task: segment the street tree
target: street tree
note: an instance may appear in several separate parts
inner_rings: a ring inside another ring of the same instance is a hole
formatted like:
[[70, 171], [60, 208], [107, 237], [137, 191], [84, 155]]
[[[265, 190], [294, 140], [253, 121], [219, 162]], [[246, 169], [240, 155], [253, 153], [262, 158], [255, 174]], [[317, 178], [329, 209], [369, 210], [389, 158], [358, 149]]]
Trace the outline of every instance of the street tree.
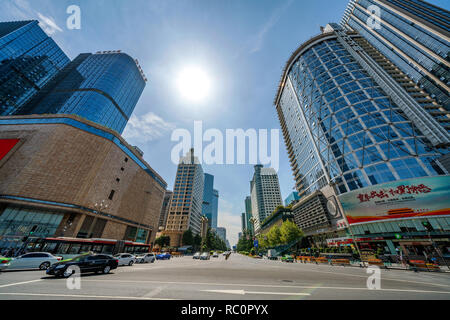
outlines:
[[287, 244], [300, 239], [304, 235], [302, 231], [294, 222], [290, 220], [285, 220], [282, 224], [280, 228], [281, 238], [281, 243], [283, 244]]

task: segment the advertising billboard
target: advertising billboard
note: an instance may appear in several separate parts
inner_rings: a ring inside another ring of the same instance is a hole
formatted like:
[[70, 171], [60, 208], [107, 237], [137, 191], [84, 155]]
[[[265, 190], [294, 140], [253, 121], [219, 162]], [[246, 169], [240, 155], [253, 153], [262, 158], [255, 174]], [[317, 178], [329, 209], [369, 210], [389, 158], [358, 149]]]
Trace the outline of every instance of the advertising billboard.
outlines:
[[450, 214], [450, 176], [439, 176], [435, 177], [430, 177], [409, 179], [386, 183], [360, 189], [340, 195], [339, 199], [341, 203], [349, 224], [351, 224], [390, 219], [445, 215]]
[[11, 150], [19, 141], [19, 139], [0, 139], [0, 160], [2, 160]]

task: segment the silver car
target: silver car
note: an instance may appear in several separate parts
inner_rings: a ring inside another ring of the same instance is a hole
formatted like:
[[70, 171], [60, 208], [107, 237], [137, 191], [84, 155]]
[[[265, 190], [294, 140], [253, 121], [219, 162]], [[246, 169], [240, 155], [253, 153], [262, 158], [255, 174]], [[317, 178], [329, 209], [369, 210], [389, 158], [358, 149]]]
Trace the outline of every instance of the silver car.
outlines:
[[10, 261], [9, 266], [5, 269], [9, 270], [16, 269], [36, 269], [45, 270], [58, 261], [62, 260], [62, 257], [58, 257], [46, 252], [35, 252], [31, 253], [27, 253], [20, 256], [14, 258]]
[[154, 263], [156, 259], [156, 257], [154, 253], [145, 253], [143, 254], [137, 254], [136, 257], [136, 263], [146, 263], [151, 262], [149, 263]]
[[136, 258], [134, 255], [127, 253], [121, 253], [114, 255], [114, 258], [118, 259], [118, 266], [121, 266], [126, 265], [131, 266], [136, 262]]

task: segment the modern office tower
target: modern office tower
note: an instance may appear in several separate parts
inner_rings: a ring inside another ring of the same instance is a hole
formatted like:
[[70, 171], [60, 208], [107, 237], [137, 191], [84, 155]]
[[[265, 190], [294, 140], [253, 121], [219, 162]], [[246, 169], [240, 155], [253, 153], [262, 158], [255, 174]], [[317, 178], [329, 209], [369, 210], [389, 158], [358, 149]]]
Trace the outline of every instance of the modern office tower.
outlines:
[[285, 206], [287, 206], [294, 203], [300, 199], [298, 192], [294, 191], [295, 192], [291, 192], [285, 200]]
[[[201, 230], [201, 223], [204, 185], [204, 175], [202, 167], [197, 157], [194, 156], [194, 149], [191, 149], [185, 156], [180, 158], [180, 162], [178, 166], [174, 187], [172, 199], [170, 206], [168, 219], [167, 220], [166, 231], [175, 231], [181, 233], [189, 229], [195, 234], [200, 234]], [[172, 243], [179, 242], [171, 238]]]
[[242, 232], [246, 232], [245, 231], [247, 228], [247, 224], [246, 215], [247, 214], [243, 213], [241, 215], [241, 228]]
[[[437, 159], [448, 152], [446, 148], [450, 140], [448, 132], [405, 91], [366, 51], [372, 46], [366, 41], [364, 47], [360, 45], [365, 40], [358, 32], [345, 30], [335, 23], [322, 28], [322, 33], [301, 44], [288, 61], [282, 76], [275, 102], [296, 183], [296, 188], [301, 198], [293, 207], [296, 222], [307, 235], [339, 232], [337, 236], [347, 236], [344, 231], [347, 225], [342, 212], [348, 217], [347, 211], [339, 201], [347, 193], [352, 195], [352, 201], [358, 201], [359, 205], [354, 204], [355, 208], [364, 208], [363, 203], [392, 197], [389, 203], [399, 200], [395, 195], [412, 193], [415, 186], [428, 184], [420, 178], [449, 174]], [[380, 186], [370, 196], [366, 196], [363, 187]], [[412, 203], [396, 203], [404, 207], [421, 205], [419, 201]], [[367, 209], [367, 213], [359, 212], [359, 216], [377, 211], [380, 206]], [[407, 216], [415, 215], [414, 210], [407, 209]], [[385, 215], [398, 213], [386, 208]], [[387, 184], [404, 180], [393, 186]], [[376, 224], [383, 225], [383, 221]]]
[[356, 31], [375, 48], [367, 49], [365, 45], [355, 39], [374, 60], [382, 68], [425, 110], [431, 115], [444, 127], [450, 132], [450, 62], [449, 58], [450, 48], [450, 12], [421, 0], [351, 0], [349, 3], [341, 23], [347, 29]]
[[242, 237], [243, 233], [241, 232], [239, 232], [238, 235], [238, 239], [239, 241]]
[[214, 181], [214, 176], [209, 174], [205, 173], [204, 178], [203, 204], [202, 207], [202, 214], [208, 218], [209, 227], [213, 228], [217, 228], [218, 208], [218, 190], [213, 189]]
[[212, 228], [216, 228], [218, 223], [218, 207], [219, 195], [219, 191], [215, 189], [213, 189], [212, 208], [212, 219], [211, 226]]
[[226, 241], [226, 228], [222, 227], [218, 227], [214, 230], [216, 230], [216, 233], [220, 239], [222, 239], [225, 243]]
[[95, 54], [87, 53], [81, 54], [69, 64], [37, 95], [16, 113], [21, 115], [34, 114], [73, 114], [107, 127], [118, 132], [122, 133], [141, 95], [146, 84], [146, 79], [137, 61], [133, 59], [128, 55], [119, 51], [103, 51]]
[[169, 190], [166, 190], [165, 192], [160, 214], [159, 223], [158, 225], [159, 229], [164, 229], [166, 225], [169, 211], [170, 202], [172, 198], [173, 192]]
[[258, 232], [260, 225], [264, 220], [267, 217], [279, 206], [283, 204], [281, 196], [278, 178], [276, 171], [272, 168], [265, 168], [261, 165], [255, 165], [253, 178], [250, 183], [251, 195], [251, 202], [252, 214], [255, 221], [254, 226], [255, 232]]
[[254, 228], [252, 215], [251, 198], [252, 197], [248, 196], [245, 199], [245, 207], [246, 223], [247, 229], [252, 235], [254, 232]]
[[0, 116], [14, 115], [21, 108], [37, 93], [71, 61], [58, 46], [39, 26], [37, 20], [32, 21], [0, 22]]

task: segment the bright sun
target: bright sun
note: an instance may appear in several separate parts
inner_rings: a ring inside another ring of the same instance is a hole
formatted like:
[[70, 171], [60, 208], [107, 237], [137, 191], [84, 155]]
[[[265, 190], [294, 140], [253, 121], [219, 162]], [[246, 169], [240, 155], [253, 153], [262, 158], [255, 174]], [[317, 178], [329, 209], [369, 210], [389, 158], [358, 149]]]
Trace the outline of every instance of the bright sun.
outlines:
[[178, 76], [177, 81], [177, 85], [182, 97], [192, 102], [199, 102], [204, 100], [208, 95], [210, 91], [210, 80], [206, 73], [201, 69], [197, 67], [189, 67], [182, 70]]

